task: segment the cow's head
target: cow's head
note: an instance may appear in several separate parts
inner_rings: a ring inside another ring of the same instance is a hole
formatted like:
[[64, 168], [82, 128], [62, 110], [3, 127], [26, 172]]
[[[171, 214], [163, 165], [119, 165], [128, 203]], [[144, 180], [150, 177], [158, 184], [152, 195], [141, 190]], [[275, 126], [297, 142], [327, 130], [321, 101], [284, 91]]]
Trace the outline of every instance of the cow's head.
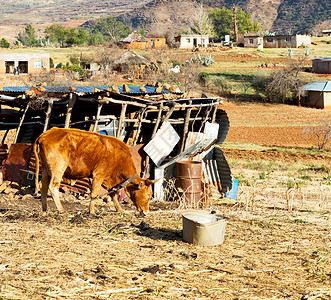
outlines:
[[149, 202], [153, 195], [151, 185], [158, 181], [159, 179], [156, 180], [144, 179], [139, 178], [139, 182], [140, 183], [127, 186], [126, 189], [129, 193], [131, 199], [136, 207], [137, 207], [138, 211], [144, 215], [147, 215], [149, 211]]

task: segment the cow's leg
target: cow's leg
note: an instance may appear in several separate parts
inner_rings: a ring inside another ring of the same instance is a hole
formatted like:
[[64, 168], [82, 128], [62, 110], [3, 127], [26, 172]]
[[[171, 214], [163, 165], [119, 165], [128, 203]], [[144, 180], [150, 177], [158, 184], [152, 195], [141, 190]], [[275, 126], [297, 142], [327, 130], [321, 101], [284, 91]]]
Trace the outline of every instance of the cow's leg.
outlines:
[[98, 179], [93, 178], [91, 192], [91, 197], [89, 207], [89, 213], [91, 214], [95, 214], [95, 205], [98, 195], [99, 192], [104, 178]]
[[118, 194], [116, 193], [117, 194], [113, 194], [111, 197], [115, 207], [116, 211], [120, 213], [124, 213], [124, 211], [121, 207], [119, 203], [117, 197], [118, 199]]
[[49, 189], [56, 206], [59, 211], [63, 211], [63, 207], [60, 201], [59, 196], [59, 189], [62, 178], [62, 172], [59, 177], [59, 175], [53, 176], [55, 175], [53, 175], [50, 180]]
[[42, 178], [41, 182], [42, 182], [41, 192], [42, 210], [43, 211], [47, 211], [47, 195], [50, 181], [50, 177], [45, 169], [44, 171], [43, 169], [42, 174]]

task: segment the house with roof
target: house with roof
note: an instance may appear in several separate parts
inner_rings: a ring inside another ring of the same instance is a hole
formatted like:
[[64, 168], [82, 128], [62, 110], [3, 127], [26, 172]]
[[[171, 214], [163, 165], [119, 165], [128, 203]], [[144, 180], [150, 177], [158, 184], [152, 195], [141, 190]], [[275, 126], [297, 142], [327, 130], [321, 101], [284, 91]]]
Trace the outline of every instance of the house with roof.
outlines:
[[175, 37], [175, 41], [179, 43], [179, 48], [188, 49], [192, 49], [198, 47], [207, 47], [209, 43], [209, 35], [188, 34], [187, 34], [185, 35], [180, 35]]
[[259, 35], [246, 35], [248, 36], [244, 36], [244, 47], [252, 48], [263, 49], [263, 36]]
[[124, 48], [127, 49], [146, 49], [149, 45], [149, 40], [137, 32], [133, 32], [130, 34], [125, 38], [119, 41], [119, 45]]
[[168, 49], [168, 44], [167, 46], [166, 38], [160, 37], [147, 37], [148, 43], [148, 44], [147, 48], [152, 49]]
[[302, 107], [303, 106], [312, 107], [324, 109], [331, 109], [331, 81], [320, 81], [316, 82], [312, 82], [302, 86], [302, 89], [307, 93], [301, 102]]
[[50, 57], [49, 53], [0, 53], [0, 74], [14, 74], [14, 69], [19, 67], [21, 73], [31, 74], [38, 73], [48, 72], [50, 68]]
[[312, 59], [312, 71], [313, 73], [326, 74], [331, 74], [331, 57], [324, 57], [322, 58], [318, 58]]
[[293, 35], [284, 35], [264, 36], [263, 39], [263, 47], [266, 48], [298, 48], [299, 46], [303, 46], [310, 45], [311, 43], [311, 37], [307, 35], [300, 35], [297, 34]]
[[323, 30], [322, 33], [323, 36], [331, 36], [331, 30], [329, 29], [327, 30]]

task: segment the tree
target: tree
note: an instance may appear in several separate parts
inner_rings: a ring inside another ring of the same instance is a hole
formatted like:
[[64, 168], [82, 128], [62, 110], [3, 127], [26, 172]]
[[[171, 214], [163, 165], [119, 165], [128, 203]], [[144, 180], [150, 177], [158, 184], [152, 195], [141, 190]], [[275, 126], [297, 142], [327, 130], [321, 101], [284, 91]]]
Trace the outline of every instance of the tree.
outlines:
[[312, 126], [306, 128], [305, 131], [305, 132], [314, 136], [317, 138], [318, 145], [318, 149], [321, 150], [324, 148], [324, 147], [328, 142], [331, 137], [331, 121], [323, 120], [319, 125], [318, 127]]
[[46, 27], [45, 32], [47, 36], [46, 36], [52, 43], [60, 45], [62, 48], [66, 39], [66, 28], [63, 26], [57, 24], [53, 24], [52, 26]]
[[113, 41], [117, 41], [129, 35], [132, 31], [130, 27], [112, 17], [107, 17], [109, 18], [101, 19], [99, 20], [95, 30], [101, 32], [105, 39], [106, 40]]
[[90, 34], [88, 41], [88, 44], [90, 45], [97, 46], [95, 45], [100, 45], [104, 43], [103, 35], [99, 32], [94, 33]]
[[232, 21], [233, 15], [231, 11], [231, 10], [224, 9], [220, 9], [216, 8], [218, 9], [210, 9], [208, 10], [208, 14], [213, 24], [215, 33], [216, 33], [216, 37], [220, 39], [225, 35], [230, 34], [232, 29]]
[[209, 9], [207, 12], [211, 20], [214, 27], [214, 31], [216, 32], [216, 36], [220, 39], [225, 35], [230, 34], [235, 34], [235, 22], [238, 33], [258, 32], [260, 29], [258, 22], [252, 23], [251, 16], [250, 14], [245, 12], [239, 8], [236, 8], [232, 10], [225, 9], [221, 9], [215, 8], [217, 9]]
[[46, 27], [45, 32], [47, 36], [46, 36], [52, 43], [60, 45], [62, 47], [67, 46], [78, 45], [82, 45], [88, 42], [89, 38], [89, 35], [87, 31], [83, 29], [71, 28], [66, 28], [60, 25], [54, 24], [49, 27]]
[[279, 102], [284, 103], [288, 101], [293, 99], [301, 93], [300, 88], [304, 83], [301, 73], [305, 61], [307, 58], [306, 56], [298, 60], [294, 60], [289, 63], [287, 67], [277, 70], [270, 74], [261, 76], [257, 75], [254, 80], [252, 84], [254, 88], [258, 91], [262, 93], [269, 99], [274, 102]]
[[4, 38], [3, 37], [0, 41], [0, 47], [3, 48], [10, 48], [10, 43]]
[[22, 43], [24, 46], [33, 47], [37, 45], [37, 38], [35, 28], [30, 24], [24, 28], [24, 31], [19, 33], [18, 36], [18, 41]]
[[212, 22], [208, 14], [204, 9], [202, 4], [201, 4], [196, 13], [196, 15], [193, 27], [191, 29], [193, 33], [201, 35], [205, 35], [214, 36], [214, 27]]

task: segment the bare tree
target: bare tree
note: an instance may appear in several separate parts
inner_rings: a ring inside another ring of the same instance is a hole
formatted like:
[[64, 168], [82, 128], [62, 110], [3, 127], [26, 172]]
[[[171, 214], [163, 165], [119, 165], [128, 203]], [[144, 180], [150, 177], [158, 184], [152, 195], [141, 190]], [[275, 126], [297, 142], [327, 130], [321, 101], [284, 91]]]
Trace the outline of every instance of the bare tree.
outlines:
[[323, 149], [328, 142], [331, 136], [331, 121], [323, 120], [320, 125], [321, 126], [310, 126], [305, 129], [305, 132], [312, 135], [316, 137], [318, 142], [318, 149], [321, 150]]
[[193, 27], [191, 28], [192, 32], [201, 35], [206, 35], [213, 36], [214, 34], [214, 28], [213, 24], [208, 15], [203, 7], [202, 2], [200, 6], [197, 10], [195, 15], [195, 19]]

